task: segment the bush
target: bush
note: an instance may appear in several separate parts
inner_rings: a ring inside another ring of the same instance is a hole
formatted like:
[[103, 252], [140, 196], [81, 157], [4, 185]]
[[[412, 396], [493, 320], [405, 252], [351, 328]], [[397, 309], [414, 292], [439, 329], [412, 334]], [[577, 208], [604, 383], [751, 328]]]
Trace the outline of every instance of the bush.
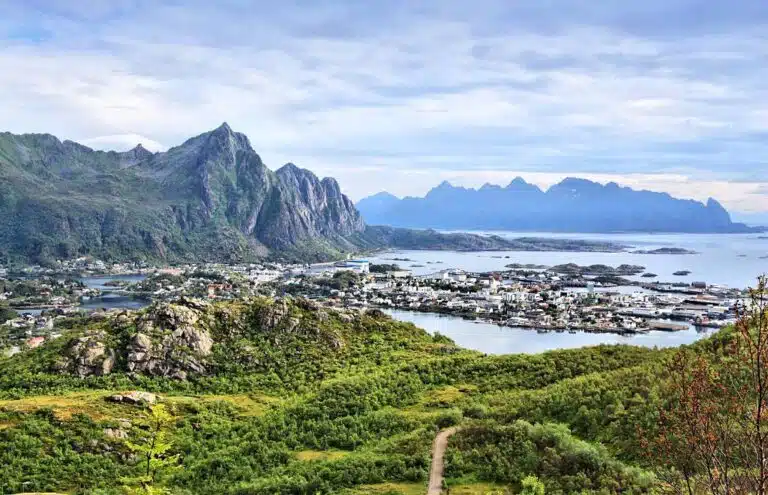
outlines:
[[489, 411], [487, 406], [480, 404], [473, 404], [466, 407], [463, 412], [464, 416], [469, 418], [476, 419], [482, 419], [488, 416]]
[[441, 413], [438, 417], [436, 421], [437, 426], [441, 429], [450, 427], [456, 425], [460, 423], [463, 417], [461, 410], [457, 409], [452, 409], [445, 412]]

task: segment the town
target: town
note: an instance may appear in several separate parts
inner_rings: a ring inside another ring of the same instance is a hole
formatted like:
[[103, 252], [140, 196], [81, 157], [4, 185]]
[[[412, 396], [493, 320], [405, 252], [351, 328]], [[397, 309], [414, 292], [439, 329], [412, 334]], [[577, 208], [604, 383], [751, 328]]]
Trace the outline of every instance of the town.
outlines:
[[14, 271], [3, 268], [0, 272], [0, 352], [11, 354], [36, 346], [60, 335], [60, 322], [98, 310], [122, 311], [124, 301], [132, 301], [132, 308], [183, 297], [219, 300], [265, 296], [305, 297], [329, 306], [364, 309], [396, 309], [443, 314], [539, 331], [576, 331], [629, 334], [654, 330], [677, 331], [691, 327], [720, 327], [735, 321], [735, 308], [744, 295], [742, 290], [697, 283], [636, 282], [624, 277], [643, 273], [643, 267], [623, 265], [617, 267], [564, 265], [552, 267], [510, 264], [504, 271], [474, 273], [456, 269], [443, 269], [427, 275], [417, 275], [394, 264], [373, 264], [363, 259], [350, 259], [332, 263], [308, 264], [192, 264], [169, 267], [154, 267], [144, 264], [108, 264], [95, 259], [83, 259], [57, 263], [56, 268], [28, 267]]

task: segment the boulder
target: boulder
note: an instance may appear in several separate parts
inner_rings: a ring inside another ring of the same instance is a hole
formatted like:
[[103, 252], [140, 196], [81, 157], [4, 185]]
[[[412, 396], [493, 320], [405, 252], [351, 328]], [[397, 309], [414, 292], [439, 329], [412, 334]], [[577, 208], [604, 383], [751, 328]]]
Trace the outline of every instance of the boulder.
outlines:
[[187, 299], [182, 299], [183, 304], [157, 304], [140, 317], [136, 324], [138, 332], [132, 339], [127, 350], [127, 367], [130, 372], [148, 374], [185, 380], [190, 372], [202, 374], [206, 372], [206, 359], [211, 353], [214, 342], [206, 329], [207, 325], [206, 312], [201, 311], [210, 309], [210, 304], [202, 302], [193, 302]]
[[74, 373], [81, 378], [94, 375], [99, 376], [105, 375], [111, 373], [115, 364], [115, 355], [113, 350], [108, 348], [104, 342], [105, 336], [103, 332], [97, 332], [74, 340], [71, 344], [66, 354], [70, 359], [64, 361], [58, 364], [57, 368], [73, 368]]
[[131, 391], [126, 393], [108, 396], [106, 400], [110, 402], [135, 405], [145, 405], [143, 404], [151, 405], [157, 403], [157, 395], [148, 392], [138, 391]]
[[114, 428], [105, 428], [104, 431], [104, 435], [109, 438], [116, 439], [128, 439], [128, 434], [125, 430], [118, 428], [112, 429]]

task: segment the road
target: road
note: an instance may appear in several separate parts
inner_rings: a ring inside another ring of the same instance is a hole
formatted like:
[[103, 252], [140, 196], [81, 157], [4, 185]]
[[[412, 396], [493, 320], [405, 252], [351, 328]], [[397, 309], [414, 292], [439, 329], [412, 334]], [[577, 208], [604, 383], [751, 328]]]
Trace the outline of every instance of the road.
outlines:
[[448, 443], [449, 437], [458, 431], [458, 427], [452, 427], [439, 432], [434, 441], [432, 452], [432, 463], [430, 472], [430, 476], [427, 495], [441, 495], [443, 491], [442, 488], [443, 483], [444, 461], [444, 456]]

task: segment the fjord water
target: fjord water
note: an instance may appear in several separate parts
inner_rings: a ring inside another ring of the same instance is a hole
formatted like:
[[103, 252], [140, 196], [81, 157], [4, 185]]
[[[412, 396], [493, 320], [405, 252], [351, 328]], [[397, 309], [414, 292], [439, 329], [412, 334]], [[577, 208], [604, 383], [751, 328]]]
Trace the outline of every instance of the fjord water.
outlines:
[[146, 275], [136, 275], [123, 275], [101, 276], [85, 277], [80, 280], [88, 287], [94, 289], [99, 289], [103, 292], [102, 296], [93, 298], [81, 304], [80, 309], [88, 311], [102, 309], [140, 309], [148, 305], [149, 301], [113, 292], [116, 288], [105, 284], [111, 281], [120, 281], [128, 283], [134, 283], [139, 282], [145, 279]]
[[[393, 263], [392, 258], [406, 258], [413, 261], [394, 261], [402, 267], [410, 269], [416, 274], [426, 274], [449, 268], [456, 268], [476, 272], [504, 270], [504, 266], [511, 263], [549, 265], [575, 263], [580, 265], [601, 264], [611, 265], [632, 264], [645, 266], [648, 272], [657, 273], [659, 281], [699, 281], [739, 288], [754, 285], [757, 275], [768, 272], [768, 259], [760, 259], [768, 255], [768, 240], [754, 234], [576, 234], [487, 232], [506, 237], [550, 237], [609, 241], [632, 246], [631, 250], [651, 250], [664, 247], [677, 247], [697, 252], [689, 255], [638, 254], [628, 252], [614, 253], [568, 252], [473, 252], [417, 251], [395, 251], [384, 253], [372, 258], [372, 262]], [[432, 333], [438, 332], [449, 337], [463, 347], [491, 354], [520, 353], [537, 353], [555, 349], [575, 348], [603, 344], [627, 344], [651, 347], [672, 347], [690, 343], [712, 334], [715, 330], [690, 328], [684, 331], [674, 332], [655, 331], [629, 336], [580, 332], [538, 332], [534, 330], [503, 327], [489, 323], [470, 321], [459, 317], [390, 309], [389, 314], [398, 320], [410, 322]], [[673, 276], [674, 271], [689, 270], [690, 276]], [[640, 288], [628, 287], [618, 290], [633, 291]], [[630, 279], [648, 280], [637, 276]]]
[[387, 314], [398, 320], [415, 324], [433, 334], [439, 333], [450, 338], [459, 346], [489, 354], [510, 354], [514, 353], [533, 354], [558, 349], [567, 349], [604, 344], [623, 344], [647, 347], [674, 347], [694, 342], [715, 332], [715, 329], [696, 329], [692, 327], [683, 331], [674, 332], [652, 331], [647, 333], [631, 335], [605, 334], [581, 332], [563, 332], [549, 331], [540, 333], [534, 330], [499, 326], [491, 323], [468, 320], [453, 316], [402, 310], [385, 310]]
[[[515, 251], [493, 252], [397, 251], [384, 252], [374, 257], [370, 261], [392, 263], [391, 258], [406, 258], [413, 261], [406, 262], [396, 261], [400, 266], [411, 270], [416, 274], [426, 274], [449, 268], [456, 268], [477, 272], [501, 270], [509, 263], [552, 265], [571, 263], [582, 265], [601, 264], [611, 265], [630, 264], [646, 266], [646, 271], [659, 275], [655, 280], [667, 282], [687, 282], [700, 281], [737, 288], [743, 288], [754, 285], [757, 276], [768, 271], [768, 239], [759, 238], [764, 234], [574, 234], [519, 232], [481, 232], [510, 238], [523, 237], [538, 237], [608, 241], [633, 246], [628, 251], [674, 247], [683, 248], [698, 253], [686, 255], [638, 254], [630, 252], [608, 253], [586, 252], [525, 252]], [[687, 270], [692, 273], [687, 276], [674, 276], [673, 272]], [[638, 276], [629, 279], [648, 281]]]

